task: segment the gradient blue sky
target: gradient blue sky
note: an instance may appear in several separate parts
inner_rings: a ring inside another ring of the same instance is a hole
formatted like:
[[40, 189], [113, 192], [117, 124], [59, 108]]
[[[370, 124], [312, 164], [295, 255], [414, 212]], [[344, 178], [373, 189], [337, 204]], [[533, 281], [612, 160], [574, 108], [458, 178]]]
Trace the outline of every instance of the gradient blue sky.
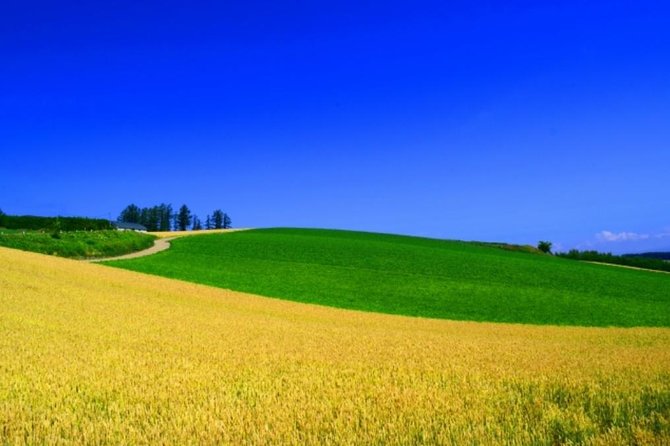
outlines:
[[200, 217], [220, 206], [232, 216], [235, 227], [288, 226], [345, 228], [450, 238], [529, 243], [551, 239], [561, 250], [576, 247], [613, 251], [670, 250], [670, 12], [663, 1], [522, 2], [488, 1], [393, 2], [349, 1], [139, 2], [4, 2], [0, 9], [0, 209], [12, 214], [75, 215], [115, 218], [126, 204], [187, 203]]

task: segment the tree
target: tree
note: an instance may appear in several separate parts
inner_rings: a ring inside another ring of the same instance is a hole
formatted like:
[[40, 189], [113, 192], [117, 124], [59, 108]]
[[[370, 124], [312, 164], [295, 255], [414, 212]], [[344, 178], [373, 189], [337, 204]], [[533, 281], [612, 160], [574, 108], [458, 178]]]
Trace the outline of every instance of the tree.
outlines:
[[548, 253], [547, 254], [551, 253], [552, 243], [548, 241], [540, 241], [537, 246], [538, 249], [544, 253]]
[[130, 223], [140, 223], [141, 219], [141, 214], [142, 210], [138, 206], [134, 204], [130, 204], [122, 211], [118, 218], [118, 221]]
[[185, 204], [181, 206], [177, 217], [178, 229], [181, 231], [185, 231], [190, 225], [192, 219], [190, 210]]
[[213, 212], [212, 216], [213, 220], [214, 229], [222, 229], [224, 224], [224, 212], [219, 209], [218, 209]]
[[140, 209], [140, 215], [138, 223], [142, 224], [143, 226], [147, 227], [147, 230], [151, 230], [149, 226], [149, 222], [150, 218], [149, 213], [149, 208], [145, 207]]
[[158, 226], [159, 231], [170, 231], [171, 222], [172, 216], [172, 208], [171, 204], [162, 203], [162, 204], [158, 206], [159, 221]]
[[158, 206], [154, 206], [146, 209], [146, 220], [141, 223], [146, 227], [148, 231], [156, 231], [160, 230], [160, 217], [161, 219], [160, 209]]
[[199, 218], [194, 214], [192, 218], [192, 229], [193, 231], [197, 231], [202, 230], [202, 224]]
[[211, 218], [209, 214], [206, 216], [205, 225], [205, 229], [208, 230], [212, 229], [213, 226]]
[[224, 213], [223, 222], [223, 229], [228, 229], [232, 227], [232, 221], [230, 217], [229, 217], [227, 213]]

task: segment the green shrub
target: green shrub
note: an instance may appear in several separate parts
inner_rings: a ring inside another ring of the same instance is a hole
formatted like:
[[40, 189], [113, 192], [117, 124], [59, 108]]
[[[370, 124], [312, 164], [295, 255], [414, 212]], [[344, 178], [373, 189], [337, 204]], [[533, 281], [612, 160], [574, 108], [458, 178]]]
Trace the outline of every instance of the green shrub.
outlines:
[[548, 241], [540, 241], [538, 244], [537, 248], [544, 253], [547, 254], [551, 253], [552, 243]]

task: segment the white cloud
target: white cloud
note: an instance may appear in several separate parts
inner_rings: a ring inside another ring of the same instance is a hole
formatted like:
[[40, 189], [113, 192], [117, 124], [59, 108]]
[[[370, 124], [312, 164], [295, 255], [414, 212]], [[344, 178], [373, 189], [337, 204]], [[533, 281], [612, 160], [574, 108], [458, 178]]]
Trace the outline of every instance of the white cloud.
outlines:
[[628, 241], [632, 241], [645, 240], [650, 238], [650, 234], [643, 234], [632, 232], [620, 232], [616, 233], [609, 231], [605, 230], [596, 234], [596, 238], [600, 241], [611, 242]]

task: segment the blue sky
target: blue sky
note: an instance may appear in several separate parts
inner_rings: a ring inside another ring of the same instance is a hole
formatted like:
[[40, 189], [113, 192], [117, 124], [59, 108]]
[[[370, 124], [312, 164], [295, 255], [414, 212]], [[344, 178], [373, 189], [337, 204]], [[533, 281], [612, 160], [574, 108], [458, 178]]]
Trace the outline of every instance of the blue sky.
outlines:
[[575, 247], [617, 252], [670, 249], [670, 12], [663, 2], [495, 2], [363, 2], [292, 1], [282, 2], [27, 2], [3, 5], [0, 17], [0, 209], [10, 214], [75, 215], [115, 218], [126, 204], [186, 203], [201, 217], [219, 207], [231, 214], [235, 227], [292, 226], [345, 228], [450, 238], [529, 243], [551, 239], [561, 250]]

